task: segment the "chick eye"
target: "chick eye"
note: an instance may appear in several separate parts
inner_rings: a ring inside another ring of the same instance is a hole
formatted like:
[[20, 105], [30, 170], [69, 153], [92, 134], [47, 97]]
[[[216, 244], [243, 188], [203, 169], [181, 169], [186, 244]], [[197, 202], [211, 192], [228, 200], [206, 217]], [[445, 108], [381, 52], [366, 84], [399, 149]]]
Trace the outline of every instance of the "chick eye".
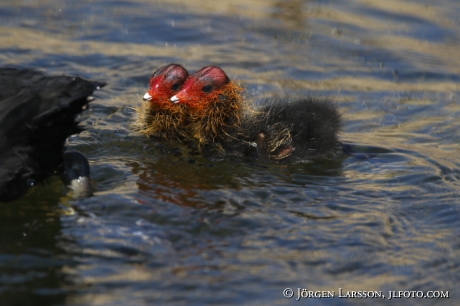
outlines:
[[179, 83], [175, 83], [171, 86], [171, 90], [175, 91], [179, 89], [180, 85]]
[[202, 87], [202, 91], [205, 93], [210, 93], [212, 90], [212, 85], [208, 84]]

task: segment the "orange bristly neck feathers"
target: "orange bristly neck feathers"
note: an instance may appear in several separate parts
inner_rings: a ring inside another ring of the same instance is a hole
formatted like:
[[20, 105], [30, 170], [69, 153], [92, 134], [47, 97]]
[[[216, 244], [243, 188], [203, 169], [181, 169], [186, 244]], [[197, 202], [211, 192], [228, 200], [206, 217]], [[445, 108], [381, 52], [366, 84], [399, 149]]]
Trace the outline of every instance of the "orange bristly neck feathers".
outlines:
[[187, 127], [189, 135], [195, 138], [199, 141], [199, 145], [211, 144], [221, 150], [221, 143], [228, 137], [237, 133], [241, 127], [241, 118], [243, 109], [241, 93], [243, 89], [232, 82], [223, 86], [221, 90], [204, 96], [202, 93], [190, 93], [197, 98], [190, 99], [187, 103], [187, 112], [189, 123]]
[[184, 137], [186, 134], [184, 127], [184, 121], [186, 118], [185, 106], [181, 105], [176, 105], [171, 103], [166, 95], [160, 99], [156, 98], [150, 101], [146, 101], [139, 107], [135, 109], [136, 112], [134, 120], [130, 125], [136, 131], [147, 136], [151, 136], [169, 139], [178, 139]]
[[165, 93], [161, 93], [161, 94], [157, 93], [150, 101], [147, 101], [150, 106], [151, 110], [158, 110], [160, 109], [175, 112], [183, 111], [183, 107], [179, 106], [181, 105], [175, 104], [170, 102], [170, 96], [172, 96]]

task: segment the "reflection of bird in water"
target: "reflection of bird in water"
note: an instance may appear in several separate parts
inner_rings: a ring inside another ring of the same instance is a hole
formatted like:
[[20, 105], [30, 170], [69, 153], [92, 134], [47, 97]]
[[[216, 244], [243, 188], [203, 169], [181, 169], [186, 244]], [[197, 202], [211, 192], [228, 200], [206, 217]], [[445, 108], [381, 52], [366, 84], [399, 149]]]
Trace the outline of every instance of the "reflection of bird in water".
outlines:
[[334, 104], [330, 101], [309, 97], [305, 98], [301, 97], [268, 98], [262, 101], [263, 105], [255, 109], [243, 112], [244, 105], [241, 96], [241, 89], [230, 80], [221, 68], [214, 66], [205, 67], [191, 75], [184, 84], [181, 91], [171, 98], [172, 103], [186, 104], [190, 122], [186, 127], [190, 136], [198, 140], [201, 145], [208, 145], [230, 154], [242, 155], [271, 160], [298, 160], [328, 156], [336, 152], [339, 147], [337, 135], [341, 126], [340, 115]]
[[87, 197], [92, 194], [92, 184], [90, 180], [90, 167], [88, 161], [85, 156], [81, 153], [77, 151], [66, 151], [64, 154], [64, 170], [62, 178], [65, 183], [72, 191], [72, 198], [78, 198]]
[[[46, 76], [39, 72], [9, 68], [0, 68], [0, 158], [1, 162], [0, 175], [0, 201], [7, 201], [19, 197], [29, 188], [57, 171], [64, 161], [63, 153], [65, 140], [69, 136], [80, 132], [76, 118], [86, 104], [92, 100], [91, 94], [106, 84], [83, 80], [77, 77], [59, 76]], [[70, 155], [66, 157], [68, 166], [77, 169], [82, 159]], [[77, 174], [85, 172], [73, 172]]]
[[152, 74], [149, 83], [149, 90], [144, 96], [145, 102], [140, 107], [135, 109], [136, 113], [134, 119], [130, 124], [131, 128], [136, 131], [147, 136], [151, 136], [169, 139], [179, 139], [186, 135], [184, 128], [186, 117], [183, 106], [173, 104], [168, 100], [181, 89], [182, 85], [189, 75], [186, 69], [176, 63], [161, 67]]

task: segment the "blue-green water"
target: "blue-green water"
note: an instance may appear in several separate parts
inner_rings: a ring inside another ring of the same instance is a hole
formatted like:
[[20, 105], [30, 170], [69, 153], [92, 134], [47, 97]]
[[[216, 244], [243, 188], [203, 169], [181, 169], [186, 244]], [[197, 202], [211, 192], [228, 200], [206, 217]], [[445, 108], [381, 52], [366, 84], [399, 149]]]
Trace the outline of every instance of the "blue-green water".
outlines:
[[[356, 304], [405, 305], [458, 304], [460, 279], [460, 158], [459, 91], [460, 61], [460, 5], [455, 1], [327, 1], [175, 1], [23, 1], [3, 1], [0, 5], [0, 65], [37, 68], [51, 74], [68, 74], [109, 82], [81, 118], [86, 131], [69, 139], [67, 147], [81, 151], [88, 157], [97, 191], [93, 197], [72, 201], [58, 178], [52, 178], [17, 201], [0, 205], [0, 305], [237, 305], [284, 305], [300, 303], [311, 305], [352, 305]], [[235, 158], [212, 160], [191, 154], [184, 144], [146, 138], [132, 133], [127, 126], [134, 106], [140, 105], [149, 77], [156, 68], [174, 61], [193, 71], [210, 64], [220, 66], [244, 87], [249, 100], [282, 93], [325, 96], [335, 99], [345, 121], [340, 139], [373, 156], [367, 159], [343, 156], [330, 160], [290, 165], [266, 165]], [[449, 298], [403, 298], [388, 300], [389, 291], [449, 291]], [[338, 298], [340, 287], [345, 291], [382, 291], [386, 299]], [[308, 298], [296, 302], [298, 289], [334, 291], [336, 299]], [[294, 289], [293, 299], [282, 297], [285, 287]]]

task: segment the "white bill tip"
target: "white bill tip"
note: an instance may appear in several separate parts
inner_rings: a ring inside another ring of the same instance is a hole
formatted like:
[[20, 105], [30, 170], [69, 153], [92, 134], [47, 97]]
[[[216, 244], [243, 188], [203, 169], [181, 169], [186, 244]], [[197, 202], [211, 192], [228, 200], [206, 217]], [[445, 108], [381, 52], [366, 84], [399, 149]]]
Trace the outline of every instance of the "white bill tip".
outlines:
[[146, 93], [143, 98], [144, 101], [149, 101], [152, 99], [152, 95], [151, 97], [148, 93]]
[[179, 102], [179, 98], [175, 95], [172, 97], [171, 97], [170, 101], [174, 103], [178, 103]]

